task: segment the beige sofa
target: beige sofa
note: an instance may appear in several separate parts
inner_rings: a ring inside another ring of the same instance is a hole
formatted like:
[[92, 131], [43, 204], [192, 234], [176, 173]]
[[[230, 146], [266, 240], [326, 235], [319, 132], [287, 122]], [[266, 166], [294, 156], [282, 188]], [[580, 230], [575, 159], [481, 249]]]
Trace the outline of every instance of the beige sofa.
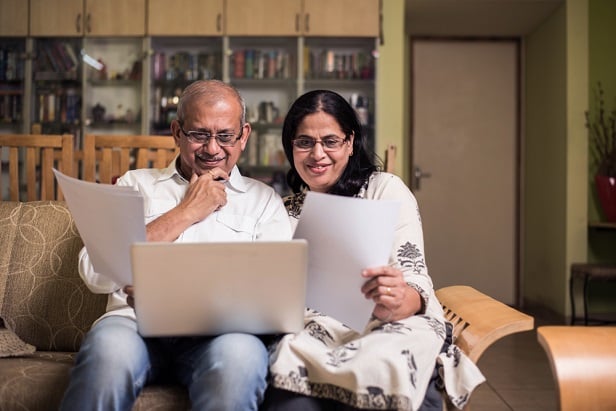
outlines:
[[[88, 291], [77, 273], [78, 252], [83, 245], [68, 209], [62, 201], [20, 202], [0, 202], [0, 315], [7, 327], [0, 327], [0, 411], [57, 410], [68, 381], [75, 354], [85, 334], [94, 320], [105, 311], [106, 296], [93, 294]], [[445, 310], [447, 319], [453, 322], [455, 343], [475, 362], [490, 345], [507, 335], [533, 329], [533, 318], [518, 311], [470, 287], [464, 286], [451, 286], [436, 290], [437, 295]], [[132, 410], [185, 410], [191, 408], [186, 390], [179, 386], [147, 386], [141, 394]]]
[[[84, 336], [94, 320], [104, 312], [107, 296], [91, 294], [84, 285], [77, 272], [77, 255], [83, 244], [66, 205], [62, 202], [52, 201], [30, 202], [25, 203], [0, 201], [0, 316], [4, 321], [5, 328], [0, 322], [0, 411], [27, 410], [57, 410], [69, 380], [69, 374], [77, 351]], [[190, 408], [186, 390], [178, 386], [151, 386], [143, 390], [133, 410], [181, 410]]]

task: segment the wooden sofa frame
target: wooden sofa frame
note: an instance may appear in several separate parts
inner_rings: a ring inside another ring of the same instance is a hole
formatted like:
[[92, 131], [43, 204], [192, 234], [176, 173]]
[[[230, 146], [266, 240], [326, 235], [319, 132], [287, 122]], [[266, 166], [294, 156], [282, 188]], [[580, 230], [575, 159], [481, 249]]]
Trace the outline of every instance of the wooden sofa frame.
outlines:
[[537, 339], [546, 352], [550, 363], [554, 379], [557, 385], [559, 410], [563, 411], [586, 410], [616, 410], [616, 396], [615, 392], [616, 384], [616, 327], [610, 326], [540, 326], [537, 331]]
[[[534, 318], [515, 309], [469, 286], [458, 285], [441, 288], [436, 291], [437, 298], [443, 307], [446, 319], [454, 325], [453, 336], [453, 342], [476, 364], [486, 349], [500, 339], [514, 333], [533, 330], [534, 326]], [[444, 397], [444, 409], [455, 410], [456, 408]], [[471, 409], [472, 397], [463, 410], [467, 411]]]

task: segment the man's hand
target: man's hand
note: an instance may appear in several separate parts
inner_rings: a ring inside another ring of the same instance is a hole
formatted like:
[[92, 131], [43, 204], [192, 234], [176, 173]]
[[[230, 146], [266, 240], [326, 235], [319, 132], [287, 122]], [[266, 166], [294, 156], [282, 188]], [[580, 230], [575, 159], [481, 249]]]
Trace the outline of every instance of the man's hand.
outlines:
[[173, 241], [190, 226], [202, 221], [208, 216], [225, 205], [227, 201], [224, 182], [228, 179], [228, 174], [220, 168], [214, 168], [201, 175], [192, 174], [185, 196], [177, 206], [151, 222], [146, 227], [147, 241]]
[[123, 290], [127, 295], [126, 301], [128, 305], [134, 309], [134, 289], [132, 285], [128, 285], [124, 287]]
[[213, 212], [219, 209], [226, 204], [227, 200], [224, 183], [228, 178], [228, 174], [219, 168], [215, 168], [199, 176], [195, 174], [192, 175], [188, 189], [183, 200], [178, 206], [186, 212], [191, 214], [196, 222], [200, 222]]

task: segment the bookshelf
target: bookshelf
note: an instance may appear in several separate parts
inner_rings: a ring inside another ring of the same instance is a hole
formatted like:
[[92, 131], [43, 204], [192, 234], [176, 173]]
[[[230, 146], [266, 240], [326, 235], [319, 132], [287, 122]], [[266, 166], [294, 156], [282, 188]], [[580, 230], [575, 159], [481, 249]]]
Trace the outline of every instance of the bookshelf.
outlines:
[[21, 128], [23, 106], [24, 102], [24, 98], [25, 48], [25, 40], [22, 38], [0, 38], [0, 129], [10, 133], [19, 132]]

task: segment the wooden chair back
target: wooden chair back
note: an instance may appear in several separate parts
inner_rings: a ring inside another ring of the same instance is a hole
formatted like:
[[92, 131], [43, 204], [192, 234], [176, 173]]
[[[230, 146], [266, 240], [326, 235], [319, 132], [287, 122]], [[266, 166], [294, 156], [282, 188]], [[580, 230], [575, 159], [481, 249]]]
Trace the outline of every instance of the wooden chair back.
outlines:
[[[0, 178], [0, 192], [4, 192], [2, 186], [4, 182], [8, 182], [9, 190], [9, 200], [14, 201], [64, 200], [59, 186], [56, 183], [52, 170], [53, 166], [66, 175], [73, 176], [73, 165], [74, 137], [69, 134], [60, 135], [42, 134], [5, 134], [0, 136], [0, 157], [2, 161], [2, 178]], [[25, 193], [25, 198], [21, 195]]]
[[454, 325], [454, 342], [470, 359], [476, 363], [481, 355], [489, 346], [502, 337], [518, 332], [527, 331], [534, 329], [534, 320], [532, 316], [527, 315], [492, 298], [469, 286], [450, 286], [436, 290], [436, 294], [445, 312], [445, 318]]
[[149, 135], [99, 135], [89, 134], [84, 137], [83, 151], [82, 178], [87, 181], [112, 184], [115, 179], [131, 169], [142, 168], [164, 168], [179, 153], [179, 149], [176, 145], [172, 136]]
[[543, 326], [537, 328], [537, 337], [539, 342], [545, 350], [550, 362], [553, 375], [557, 386], [559, 406], [560, 411], [589, 410], [616, 410], [616, 395], [614, 391], [616, 387], [616, 327], [604, 326]]

